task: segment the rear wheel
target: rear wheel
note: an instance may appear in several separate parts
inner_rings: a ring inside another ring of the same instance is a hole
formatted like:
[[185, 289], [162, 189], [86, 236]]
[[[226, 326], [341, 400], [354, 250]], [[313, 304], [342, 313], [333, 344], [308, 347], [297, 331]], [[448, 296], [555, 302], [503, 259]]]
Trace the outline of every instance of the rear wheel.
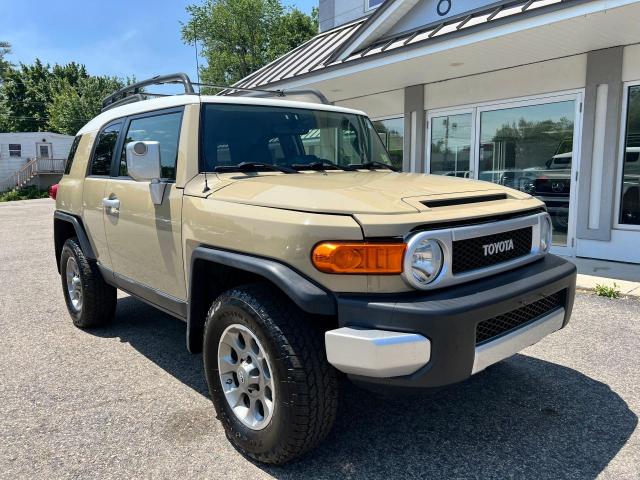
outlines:
[[326, 361], [322, 331], [309, 320], [306, 315], [278, 290], [267, 284], [255, 284], [230, 290], [215, 300], [210, 310], [205, 327], [203, 352], [205, 372], [214, 405], [230, 441], [245, 454], [259, 461], [275, 464], [285, 463], [314, 448], [329, 432], [335, 419], [337, 404], [337, 373]]
[[116, 289], [105, 282], [96, 264], [85, 257], [75, 237], [66, 241], [63, 247], [60, 260], [60, 268], [63, 291], [68, 310], [75, 326], [82, 328], [88, 328], [102, 326], [109, 322], [114, 316], [116, 304]]

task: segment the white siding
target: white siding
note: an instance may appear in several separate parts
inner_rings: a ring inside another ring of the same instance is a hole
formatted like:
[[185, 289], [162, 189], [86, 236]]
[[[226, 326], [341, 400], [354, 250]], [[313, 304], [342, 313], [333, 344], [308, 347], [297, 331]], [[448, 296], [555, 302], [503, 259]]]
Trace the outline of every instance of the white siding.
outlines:
[[321, 30], [325, 31], [337, 26], [342, 25], [360, 18], [369, 13], [366, 9], [367, 4], [367, 0], [320, 0], [319, 5], [319, 18], [321, 25]]
[[[7, 178], [21, 168], [27, 162], [37, 155], [36, 143], [51, 143], [51, 158], [67, 158], [74, 137], [72, 136], [46, 132], [19, 132], [17, 133], [0, 133], [0, 180]], [[21, 158], [9, 156], [9, 144], [21, 144]]]
[[622, 79], [624, 82], [640, 80], [640, 44], [624, 47], [623, 58], [623, 66]]
[[[443, 22], [452, 17], [495, 4], [496, 0], [459, 0], [448, 2], [441, 2], [438, 0], [423, 0], [417, 4], [392, 28], [384, 35], [391, 37], [401, 33], [420, 28], [427, 25]], [[437, 11], [440, 7], [440, 12]]]
[[392, 91], [366, 96], [338, 101], [335, 104], [339, 106], [361, 110], [367, 113], [370, 117], [374, 119], [382, 117], [397, 116], [402, 117], [404, 114], [404, 90], [396, 90]]
[[[640, 263], [640, 250], [637, 246], [640, 238], [640, 232], [632, 230], [622, 230], [614, 227], [611, 232], [611, 241], [605, 241], [577, 239], [577, 256], [635, 263]], [[635, 44], [624, 48], [623, 57], [622, 80], [626, 82], [640, 81], [640, 45]], [[619, 170], [616, 177], [616, 188], [620, 188], [621, 174]], [[621, 118], [622, 137], [626, 126], [626, 118]], [[614, 218], [618, 215], [619, 210], [615, 209]], [[619, 156], [623, 147], [619, 145]], [[617, 162], [621, 160], [618, 155]], [[619, 195], [617, 189], [615, 194]]]
[[473, 103], [503, 100], [540, 94], [584, 88], [586, 79], [586, 55], [577, 55], [571, 57], [553, 60], [481, 74], [464, 77], [425, 85], [425, 109], [434, 109], [464, 105]]

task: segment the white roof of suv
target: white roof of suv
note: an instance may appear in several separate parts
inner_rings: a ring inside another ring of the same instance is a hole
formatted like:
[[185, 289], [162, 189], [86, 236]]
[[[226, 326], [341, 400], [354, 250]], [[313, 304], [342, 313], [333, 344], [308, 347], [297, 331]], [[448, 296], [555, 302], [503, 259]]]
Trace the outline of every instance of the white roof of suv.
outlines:
[[364, 112], [356, 110], [319, 103], [303, 102], [286, 99], [282, 97], [274, 98], [260, 98], [245, 96], [174, 95], [135, 102], [112, 108], [103, 112], [91, 120], [79, 131], [78, 135], [96, 131], [112, 121], [122, 117], [190, 104], [201, 103], [235, 104], [242, 105], [259, 105], [277, 107], [284, 107], [317, 110], [339, 112], [367, 116]]

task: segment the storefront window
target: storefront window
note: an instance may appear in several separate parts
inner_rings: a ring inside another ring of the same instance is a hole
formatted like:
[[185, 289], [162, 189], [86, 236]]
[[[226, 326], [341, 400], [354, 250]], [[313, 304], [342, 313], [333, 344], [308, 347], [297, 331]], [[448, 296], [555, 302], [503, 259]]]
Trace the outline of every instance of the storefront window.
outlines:
[[619, 224], [640, 225], [640, 86], [633, 86], [629, 88], [628, 94], [627, 115], [626, 121], [623, 175], [621, 192], [620, 215]]
[[574, 101], [559, 102], [480, 112], [479, 179], [489, 181], [527, 192], [545, 202], [554, 224], [554, 244], [566, 245], [569, 211], [575, 107]]
[[472, 131], [472, 113], [465, 113], [431, 118], [430, 172], [434, 174], [462, 177], [466, 178], [470, 176], [470, 159]]
[[404, 131], [404, 118], [393, 118], [395, 119], [379, 120], [373, 122], [375, 129], [389, 152], [393, 166], [398, 169], [402, 169], [403, 165]]

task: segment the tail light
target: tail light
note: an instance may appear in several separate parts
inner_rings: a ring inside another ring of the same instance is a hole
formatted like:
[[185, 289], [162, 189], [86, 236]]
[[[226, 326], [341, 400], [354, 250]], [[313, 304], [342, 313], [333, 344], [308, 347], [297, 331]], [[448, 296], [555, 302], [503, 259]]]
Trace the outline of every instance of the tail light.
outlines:
[[55, 185], [50, 186], [49, 191], [49, 197], [54, 200], [56, 200], [58, 189], [58, 184], [53, 184]]

